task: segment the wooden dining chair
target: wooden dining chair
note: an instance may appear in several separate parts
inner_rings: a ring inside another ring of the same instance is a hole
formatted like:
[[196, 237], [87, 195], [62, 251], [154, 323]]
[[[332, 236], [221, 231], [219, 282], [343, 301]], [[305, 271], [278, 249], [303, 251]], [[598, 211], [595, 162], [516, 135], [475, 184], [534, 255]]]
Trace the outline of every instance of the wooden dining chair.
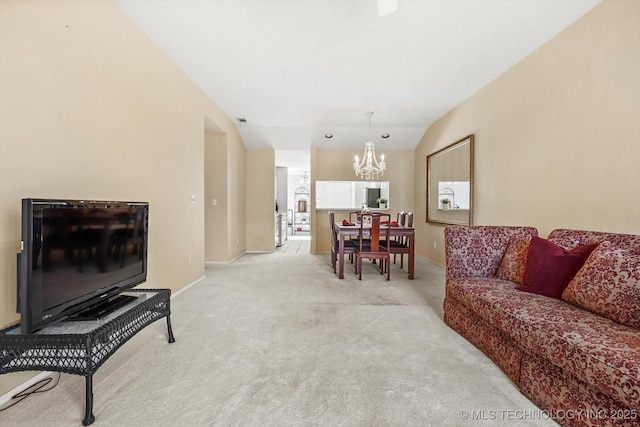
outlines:
[[390, 280], [390, 234], [389, 225], [383, 226], [380, 224], [385, 221], [390, 224], [390, 215], [379, 213], [362, 213], [359, 231], [359, 238], [355, 253], [355, 271], [360, 281], [362, 277], [362, 259], [370, 259], [378, 264], [381, 274], [387, 273], [387, 280]]
[[[335, 274], [337, 271], [336, 266], [337, 262], [337, 258], [339, 254], [339, 242], [335, 222], [335, 214], [332, 210], [328, 212], [329, 217], [331, 238], [331, 263]], [[344, 254], [349, 254], [349, 258], [353, 263], [353, 256], [355, 252], [356, 246], [355, 240], [345, 239], [344, 244]]]
[[[410, 244], [409, 238], [405, 236], [398, 236], [398, 238], [391, 241], [390, 243], [391, 249], [390, 247], [391, 252], [394, 256], [394, 265], [395, 263], [396, 255], [400, 255], [400, 268], [403, 269], [403, 262], [404, 254], [409, 254], [410, 250], [409, 244]], [[406, 221], [401, 225], [411, 228], [413, 227], [413, 212], [408, 212], [404, 214]]]
[[[396, 222], [398, 226], [404, 227], [406, 222], [407, 214], [403, 211], [401, 211], [397, 213], [396, 218]], [[392, 238], [393, 241], [400, 242], [402, 238], [401, 236], [396, 236]], [[394, 253], [393, 256], [393, 264], [396, 264], [396, 255], [398, 255]]]

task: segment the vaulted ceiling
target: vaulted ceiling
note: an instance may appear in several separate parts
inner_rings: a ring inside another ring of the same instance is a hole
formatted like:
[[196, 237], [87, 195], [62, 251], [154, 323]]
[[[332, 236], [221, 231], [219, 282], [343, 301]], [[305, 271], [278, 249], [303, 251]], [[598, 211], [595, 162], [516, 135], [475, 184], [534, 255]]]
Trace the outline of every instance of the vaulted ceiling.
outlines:
[[[360, 149], [370, 137], [379, 150], [414, 149], [430, 124], [542, 45], [597, 4], [598, 0], [398, 0], [397, 12], [380, 17], [375, 0], [115, 0], [122, 9], [230, 118], [247, 120], [236, 123], [246, 147], [272, 147], [278, 150], [296, 150], [309, 148]], [[366, 112], [374, 112], [370, 124]], [[381, 139], [383, 133], [390, 134], [389, 138]]]

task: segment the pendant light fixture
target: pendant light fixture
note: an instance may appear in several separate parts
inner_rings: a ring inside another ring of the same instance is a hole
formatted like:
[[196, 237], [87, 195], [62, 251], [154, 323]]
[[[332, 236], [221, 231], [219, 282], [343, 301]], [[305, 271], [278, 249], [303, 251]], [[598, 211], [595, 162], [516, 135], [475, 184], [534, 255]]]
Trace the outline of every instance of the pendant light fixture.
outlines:
[[386, 168], [386, 165], [384, 159], [384, 155], [381, 155], [381, 160], [379, 163], [375, 154], [375, 148], [371, 138], [371, 118], [374, 113], [369, 111], [367, 114], [369, 118], [369, 141], [366, 143], [362, 162], [356, 154], [353, 165], [356, 176], [358, 176], [362, 179], [371, 180], [383, 175]]

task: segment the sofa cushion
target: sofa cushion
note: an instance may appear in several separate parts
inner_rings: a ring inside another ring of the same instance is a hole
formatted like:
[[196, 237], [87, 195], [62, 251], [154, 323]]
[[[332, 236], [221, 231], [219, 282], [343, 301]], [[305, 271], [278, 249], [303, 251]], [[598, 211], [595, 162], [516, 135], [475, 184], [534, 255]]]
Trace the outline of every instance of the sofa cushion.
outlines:
[[635, 255], [606, 241], [596, 248], [562, 294], [562, 299], [573, 304], [623, 324], [640, 329], [640, 255]]
[[511, 281], [515, 283], [522, 284], [523, 282], [523, 278], [531, 236], [513, 235], [510, 239], [500, 264], [496, 272], [495, 276], [502, 279]]
[[637, 410], [633, 410], [613, 397], [601, 392], [595, 385], [582, 381], [567, 371], [549, 363], [543, 358], [533, 354], [525, 354], [522, 359], [520, 389], [532, 402], [550, 414], [557, 414], [556, 420], [564, 426], [569, 427], [638, 427], [639, 415]]
[[640, 235], [624, 234], [592, 231], [565, 229], [555, 229], [549, 234], [548, 239], [568, 249], [575, 247], [581, 244], [594, 243], [599, 243], [604, 241], [608, 241], [621, 248], [636, 254], [640, 254]]
[[582, 266], [589, 255], [598, 244], [594, 243], [580, 246], [569, 251], [551, 241], [534, 236], [531, 240], [524, 272], [522, 285], [518, 286], [519, 290], [561, 299], [562, 293], [570, 281]]
[[537, 354], [553, 364], [569, 372], [576, 377], [635, 410], [640, 411], [640, 334], [633, 328], [619, 324], [609, 319], [557, 300], [552, 300], [555, 304], [535, 300], [536, 304], [530, 304], [517, 314], [523, 325], [520, 329], [522, 337], [517, 341], [530, 352]]
[[485, 322], [485, 327], [497, 328], [523, 348], [525, 352], [537, 354], [556, 366], [566, 370], [586, 383], [593, 384], [600, 390], [631, 408], [640, 409], [640, 335], [637, 330], [559, 300], [516, 290], [513, 283], [493, 277], [489, 278], [460, 278], [447, 280], [447, 298], [453, 298], [473, 312], [479, 314]]
[[511, 236], [516, 235], [538, 235], [537, 229], [533, 227], [519, 226], [471, 226], [454, 225], [445, 227], [444, 234], [445, 238], [446, 278], [459, 277], [470, 277], [493, 276], [499, 266]]
[[475, 313], [454, 298], [446, 298], [443, 305], [444, 311], [443, 319], [445, 323], [460, 334], [494, 361], [507, 375], [515, 384], [519, 384], [522, 355], [522, 351], [518, 344], [501, 330], [493, 327], [487, 327], [481, 314]]

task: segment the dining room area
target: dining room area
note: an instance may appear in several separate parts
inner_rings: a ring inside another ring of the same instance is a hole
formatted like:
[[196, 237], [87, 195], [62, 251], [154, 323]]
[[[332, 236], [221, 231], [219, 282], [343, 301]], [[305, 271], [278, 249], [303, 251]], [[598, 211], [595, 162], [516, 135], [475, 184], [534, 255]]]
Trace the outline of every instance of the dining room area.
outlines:
[[[327, 212], [331, 244], [330, 259], [333, 270], [339, 279], [343, 279], [350, 269], [361, 280], [372, 274], [384, 275], [387, 281], [391, 280], [392, 274], [404, 276], [410, 280], [414, 280], [415, 262], [415, 229], [413, 225], [413, 212], [400, 211], [393, 216], [385, 211], [377, 211], [367, 208], [360, 210], [337, 213], [333, 211]], [[363, 264], [363, 259], [371, 262]], [[405, 263], [405, 254], [407, 258]]]
[[[404, 167], [389, 168], [377, 176], [352, 178], [353, 171], [336, 173], [336, 168], [329, 167], [343, 162], [344, 152], [317, 151], [315, 180], [312, 184], [314, 221], [312, 252], [326, 254], [330, 267], [340, 280], [352, 275], [363, 281], [370, 280], [376, 275], [391, 279], [403, 276], [412, 280], [414, 276], [415, 245], [414, 210], [415, 202], [413, 188], [406, 175], [413, 173], [413, 162], [400, 151], [394, 151], [385, 158], [387, 162], [394, 165], [402, 163]], [[363, 268], [357, 268], [360, 262]]]

